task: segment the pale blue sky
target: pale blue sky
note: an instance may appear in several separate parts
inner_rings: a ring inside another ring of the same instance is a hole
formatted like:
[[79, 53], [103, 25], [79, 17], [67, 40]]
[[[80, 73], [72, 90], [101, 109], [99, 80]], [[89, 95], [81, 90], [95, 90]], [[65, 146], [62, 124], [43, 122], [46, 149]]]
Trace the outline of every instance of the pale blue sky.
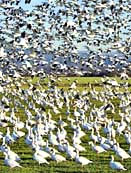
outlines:
[[46, 0], [31, 0], [31, 3], [29, 4], [25, 4], [25, 2], [24, 4], [25, 0], [21, 0], [20, 5], [20, 6], [26, 10], [29, 10], [30, 9], [31, 11], [32, 7], [32, 6], [37, 5], [38, 5], [42, 2], [48, 1]]

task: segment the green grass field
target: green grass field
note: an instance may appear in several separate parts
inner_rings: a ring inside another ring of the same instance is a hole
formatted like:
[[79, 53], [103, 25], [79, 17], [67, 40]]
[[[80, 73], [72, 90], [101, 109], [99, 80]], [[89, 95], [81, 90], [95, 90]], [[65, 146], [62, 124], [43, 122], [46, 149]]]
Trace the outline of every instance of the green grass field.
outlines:
[[[82, 139], [82, 145], [86, 148], [85, 152], [80, 153], [80, 155], [85, 157], [93, 161], [93, 163], [82, 167], [79, 163], [78, 165], [75, 161], [69, 160], [65, 162], [57, 163], [54, 161], [49, 160], [50, 165], [43, 164], [39, 165], [36, 161], [34, 161], [32, 156], [33, 156], [34, 151], [24, 142], [24, 137], [21, 138], [16, 142], [10, 145], [11, 149], [17, 153], [20, 157], [21, 159], [20, 164], [23, 168], [12, 168], [12, 169], [8, 167], [4, 164], [4, 156], [1, 151], [0, 154], [0, 173], [81, 173], [103, 173], [101, 172], [107, 173], [118, 172], [113, 170], [109, 167], [110, 157], [111, 154], [115, 155], [113, 151], [108, 151], [104, 153], [100, 154], [98, 154], [93, 151], [92, 151], [91, 147], [88, 143], [90, 140], [90, 136], [91, 132], [89, 130], [84, 137]], [[70, 85], [73, 81], [77, 80], [78, 89], [77, 87], [78, 92], [80, 92], [84, 90], [89, 91], [90, 91], [90, 89], [88, 85], [89, 83], [94, 84], [98, 84], [93, 86], [98, 92], [102, 92], [104, 88], [99, 85], [101, 82], [101, 78], [99, 77], [87, 77], [89, 78], [84, 77], [78, 78], [80, 77], [70, 77], [68, 78], [64, 77], [60, 77], [59, 80], [56, 79], [55, 83], [58, 87], [68, 91]], [[119, 110], [118, 109], [119, 101], [117, 100], [112, 100], [115, 106], [116, 110], [115, 114], [113, 116], [110, 111], [109, 113], [108, 111], [108, 117], [112, 117], [119, 122], [119, 118], [117, 114]], [[124, 148], [127, 152], [130, 146], [125, 143], [125, 140], [121, 135], [116, 137], [120, 144], [122, 148]], [[123, 165], [127, 168], [126, 172], [130, 173], [131, 171], [131, 159], [127, 159], [122, 162]], [[40, 82], [42, 87], [40, 87], [41, 91], [42, 89], [44, 90], [48, 89], [47, 84], [48, 83], [48, 79], [42, 79]], [[15, 116], [19, 116], [22, 121], [25, 121], [26, 119], [24, 112], [20, 107], [19, 110]], [[35, 86], [39, 88], [38, 82], [39, 78], [36, 78], [32, 79], [28, 78], [28, 83], [32, 83]], [[67, 126], [66, 129], [69, 135], [68, 138], [69, 142], [73, 134], [71, 129]], [[91, 100], [92, 104], [98, 107], [104, 104], [95, 100]], [[65, 109], [64, 107], [61, 111], [62, 118], [66, 121]], [[21, 88], [26, 90], [28, 88], [28, 84], [24, 83], [26, 84], [22, 84]], [[59, 118], [59, 114], [53, 116], [52, 115], [53, 119], [57, 121]], [[6, 133], [6, 128], [4, 128], [0, 127], [0, 131]], [[121, 162], [121, 159], [119, 157], [115, 156], [115, 160]], [[13, 97], [10, 92], [11, 101], [12, 99], [13, 101]], [[118, 77], [117, 80], [118, 82], [122, 82], [121, 81]], [[127, 81], [131, 84], [131, 78]], [[87, 112], [85, 116], [89, 116], [89, 112]], [[125, 92], [124, 91], [123, 87], [121, 92]], [[7, 113], [8, 117], [11, 113]], [[103, 132], [100, 134], [104, 136]], [[0, 145], [2, 142], [2, 140], [0, 140]], [[65, 153], [62, 155], [66, 157]], [[0, 95], [0, 98], [2, 98], [2, 95]], [[11, 89], [13, 90], [14, 85]], [[26, 133], [26, 130], [22, 130], [25, 131]], [[10, 128], [12, 127], [11, 125]]]

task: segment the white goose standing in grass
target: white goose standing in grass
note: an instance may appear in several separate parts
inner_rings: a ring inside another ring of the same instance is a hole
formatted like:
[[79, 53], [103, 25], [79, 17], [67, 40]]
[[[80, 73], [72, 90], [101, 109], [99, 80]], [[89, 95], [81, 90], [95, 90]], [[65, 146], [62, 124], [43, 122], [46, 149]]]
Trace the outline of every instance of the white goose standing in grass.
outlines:
[[98, 137], [97, 135], [94, 135], [94, 128], [92, 128], [92, 133], [91, 131], [90, 139], [94, 141], [95, 143], [98, 142], [99, 142]]
[[86, 116], [84, 120], [82, 120], [82, 128], [86, 130], [92, 130], [92, 124], [88, 122], [87, 118]]
[[10, 130], [8, 126], [7, 128], [7, 132], [5, 136], [5, 140], [7, 143], [11, 143], [15, 141], [14, 140], [10, 134]]
[[18, 116], [15, 126], [19, 129], [25, 128], [23, 127], [25, 126], [24, 122], [20, 121], [20, 118]]
[[106, 152], [106, 150], [102, 147], [97, 145], [93, 145], [95, 144], [91, 141], [91, 142], [88, 143], [92, 146], [92, 150], [95, 151], [97, 152], [95, 153], [99, 153]]
[[6, 165], [12, 167], [10, 168], [19, 167], [21, 168], [23, 166], [19, 166], [21, 165], [13, 159], [11, 158], [9, 158], [8, 154], [5, 152], [4, 151], [5, 156], [5, 160], [4, 161]]
[[49, 143], [47, 139], [46, 144], [46, 145], [44, 149], [46, 152], [50, 154], [53, 149], [55, 152], [56, 153], [60, 153], [55, 149], [54, 149], [51, 147], [49, 147]]
[[111, 148], [111, 146], [110, 145], [105, 143], [105, 140], [101, 139], [100, 146], [106, 150], [110, 150]]
[[77, 163], [82, 164], [82, 166], [87, 165], [90, 163], [91, 163], [93, 162], [84, 157], [80, 156], [79, 155], [79, 151], [77, 149], [75, 160]]
[[56, 135], [55, 136], [51, 130], [48, 138], [49, 140], [49, 142], [53, 145], [58, 145], [60, 143], [58, 143]]
[[44, 163], [49, 164], [49, 163], [45, 158], [45, 157], [39, 154], [39, 151], [36, 151], [33, 156], [33, 159], [37, 161], [39, 164], [43, 164]]
[[66, 158], [58, 154], [57, 155], [53, 149], [51, 156], [51, 159], [57, 162], [57, 163], [61, 162], [66, 161]]
[[73, 145], [76, 150], [81, 151], [85, 151], [86, 149], [84, 147], [77, 143], [73, 142]]
[[43, 151], [37, 144], [35, 149], [37, 154], [45, 158], [50, 158], [51, 157], [50, 154], [45, 151]]
[[74, 144], [75, 143], [80, 144], [81, 142], [81, 140], [78, 133], [77, 134], [75, 130], [74, 133], [72, 140]]
[[128, 170], [126, 169], [125, 169], [123, 165], [119, 162], [115, 162], [114, 159], [114, 157], [112, 155], [111, 158], [112, 158], [110, 162], [110, 166], [112, 169], [119, 170]]
[[12, 152], [9, 146], [8, 145], [6, 150], [5, 148], [5, 152], [7, 153], [8, 157], [9, 158], [13, 160], [17, 161], [21, 160], [19, 156], [18, 157], [18, 153], [17, 155], [13, 150]]
[[63, 152], [65, 152], [64, 144], [63, 144], [61, 140], [60, 139], [58, 146], [58, 151]]
[[119, 146], [119, 143], [117, 143], [116, 149], [115, 152], [116, 150], [116, 155], [117, 155], [122, 158], [122, 160], [126, 159], [131, 158], [131, 156], [123, 149]]
[[17, 140], [19, 138], [24, 136], [26, 134], [24, 132], [20, 131], [19, 132], [16, 126], [13, 128], [12, 138], [15, 140]]
[[82, 131], [80, 125], [78, 124], [76, 128], [76, 133], [79, 138], [80, 138], [86, 135], [85, 132]]
[[5, 141], [5, 137], [3, 137], [3, 141], [1, 147], [0, 145], [0, 150], [3, 152], [5, 152], [8, 146], [7, 145]]
[[65, 150], [68, 157], [72, 159], [74, 159], [76, 155], [75, 148], [69, 145], [68, 141], [65, 146]]

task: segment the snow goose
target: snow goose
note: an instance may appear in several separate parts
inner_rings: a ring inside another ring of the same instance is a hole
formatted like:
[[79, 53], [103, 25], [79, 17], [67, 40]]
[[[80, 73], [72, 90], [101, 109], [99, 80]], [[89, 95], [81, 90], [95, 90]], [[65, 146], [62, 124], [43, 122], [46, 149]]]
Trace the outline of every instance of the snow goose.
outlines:
[[17, 161], [21, 160], [19, 156], [17, 156], [19, 155], [12, 151], [11, 150], [10, 148], [9, 145], [5, 151], [8, 155], [8, 159], [9, 158], [13, 160]]
[[23, 127], [25, 126], [24, 122], [20, 121], [20, 118], [18, 116], [15, 126], [19, 129], [25, 128]]
[[80, 125], [78, 124], [76, 128], [76, 133], [78, 137], [79, 135], [79, 139], [80, 138], [86, 135], [85, 132], [82, 131]]
[[92, 130], [92, 124], [87, 121], [87, 117], [85, 117], [85, 118], [82, 122], [82, 128], [88, 131], [88, 130]]
[[114, 159], [114, 157], [112, 155], [111, 158], [112, 158], [110, 162], [110, 166], [112, 169], [119, 170], [128, 170], [126, 169], [125, 169], [123, 165], [119, 162], [115, 162]]
[[54, 152], [56, 153], [60, 153], [55, 149], [54, 149], [51, 147], [49, 147], [49, 143], [47, 139], [46, 144], [46, 145], [44, 149], [47, 153], [51, 153], [52, 150], [56, 151]]
[[30, 126], [29, 127], [28, 134], [26, 135], [25, 142], [27, 145], [31, 145], [33, 141], [34, 137], [34, 135]]
[[65, 148], [63, 143], [61, 142], [63, 141], [59, 141], [58, 147], [58, 151], [63, 152], [65, 152]]
[[76, 117], [80, 117], [81, 115], [79, 114], [81, 113], [77, 111], [77, 107], [75, 107], [74, 112], [74, 116]]
[[124, 136], [127, 143], [127, 144], [131, 144], [131, 132], [130, 131], [126, 131], [128, 132], [125, 132]]
[[65, 140], [65, 137], [60, 130], [60, 128], [58, 128], [57, 131], [57, 137], [58, 141], [60, 141]]
[[105, 140], [101, 139], [101, 141], [100, 146], [106, 150], [110, 150], [111, 148], [111, 146], [110, 145], [105, 143]]
[[50, 154], [45, 151], [43, 151], [37, 144], [35, 149], [37, 153], [37, 154], [45, 158], [50, 158], [51, 157]]
[[88, 143], [92, 146], [92, 150], [97, 152], [98, 153], [106, 152], [106, 150], [102, 147], [97, 145], [93, 145], [95, 144], [91, 141], [91, 142]]
[[57, 155], [53, 149], [53, 151], [51, 155], [51, 159], [57, 162], [58, 163], [64, 161], [66, 161], [66, 158], [58, 154]]
[[48, 137], [49, 141], [52, 145], [58, 145], [58, 143], [56, 135], [53, 134], [51, 130], [50, 133]]
[[89, 165], [88, 164], [93, 162], [84, 157], [80, 156], [79, 155], [79, 151], [77, 150], [76, 154], [75, 161], [83, 166], [85, 165]]
[[78, 134], [78, 132], [77, 134], [75, 130], [74, 132], [73, 139], [73, 143], [75, 143], [80, 144], [81, 142], [81, 140]]
[[63, 126], [61, 126], [61, 134], [63, 135], [63, 139], [65, 139], [67, 135], [67, 131], [65, 130]]
[[110, 135], [113, 137], [111, 138], [115, 138], [116, 134], [116, 131], [113, 127], [112, 125]]
[[6, 165], [12, 167], [10, 168], [19, 167], [23, 167], [21, 166], [20, 165], [20, 164], [11, 158], [8, 158], [8, 154], [4, 152], [5, 158], [5, 159], [4, 161]]
[[35, 132], [35, 136], [37, 143], [41, 146], [45, 146], [46, 144], [47, 143], [43, 140], [42, 135], [39, 134], [39, 130], [38, 132]]
[[123, 159], [121, 160], [126, 159], [131, 158], [131, 157], [125, 150], [120, 147], [119, 148], [119, 143], [117, 143], [116, 151], [116, 155], [117, 155]]
[[59, 118], [58, 125], [65, 127], [66, 125], [67, 127], [67, 123], [65, 123], [62, 119], [61, 114]]
[[116, 130], [119, 135], [122, 134], [122, 131], [123, 133], [127, 125], [125, 121], [123, 120], [123, 116], [120, 123], [118, 123], [118, 125], [117, 130]]
[[10, 130], [8, 126], [7, 128], [7, 132], [5, 136], [5, 140], [7, 143], [11, 143], [15, 141], [14, 140], [10, 134]]
[[73, 143], [74, 148], [79, 151], [85, 151], [85, 148], [84, 147], [77, 143]]
[[5, 141], [5, 137], [3, 137], [3, 141], [1, 147], [0, 145], [0, 149], [2, 152], [6, 152], [5, 151], [7, 148], [8, 147]]
[[49, 164], [49, 162], [44, 158], [46, 157], [42, 157], [44, 156], [40, 155], [38, 151], [36, 151], [33, 156], [33, 159], [37, 161], [39, 164], [43, 164], [44, 163]]
[[95, 143], [98, 142], [99, 142], [98, 137], [99, 136], [94, 135], [94, 128], [92, 128], [92, 133], [91, 131], [90, 139], [94, 141]]
[[19, 138], [24, 136], [26, 134], [24, 132], [20, 131], [17, 130], [17, 127], [14, 127], [13, 130], [12, 137], [15, 141], [16, 140]]
[[68, 141], [65, 146], [65, 150], [68, 157], [72, 159], [74, 159], [76, 155], [75, 148], [69, 145]]

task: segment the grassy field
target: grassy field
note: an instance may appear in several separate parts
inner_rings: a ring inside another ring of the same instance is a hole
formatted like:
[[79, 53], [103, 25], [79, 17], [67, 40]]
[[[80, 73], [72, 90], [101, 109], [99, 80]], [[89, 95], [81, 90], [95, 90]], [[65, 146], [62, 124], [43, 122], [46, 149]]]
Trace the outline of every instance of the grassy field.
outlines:
[[[12, 169], [4, 165], [4, 156], [2, 152], [0, 152], [0, 173], [100, 173], [104, 172], [105, 173], [118, 172], [113, 170], [109, 167], [110, 157], [111, 154], [115, 155], [113, 151], [108, 151], [104, 153], [100, 154], [98, 154], [93, 151], [92, 151], [91, 147], [88, 143], [90, 140], [90, 136], [91, 132], [87, 131], [85, 136], [82, 139], [82, 145], [86, 148], [85, 152], [80, 153], [80, 155], [85, 157], [93, 161], [93, 163], [83, 167], [75, 162], [76, 161], [68, 160], [65, 162], [57, 163], [54, 161], [49, 160], [49, 165], [42, 164], [40, 165], [35, 161], [34, 161], [32, 156], [33, 156], [34, 151], [24, 142], [24, 137], [21, 138], [16, 142], [10, 145], [11, 149], [17, 153], [20, 157], [21, 159], [20, 164], [23, 168], [14, 168]], [[54, 82], [58, 87], [59, 88], [63, 88], [63, 90], [68, 90], [70, 86], [73, 81], [77, 80], [77, 88], [78, 92], [80, 92], [84, 90], [89, 91], [90, 91], [89, 84], [98, 84], [93, 86], [98, 92], [102, 92], [103, 91], [103, 87], [101, 87], [101, 78], [99, 77], [87, 77], [89, 78], [84, 77], [78, 78], [80, 77], [71, 77], [67, 78], [65, 77], [61, 77]], [[108, 117], [114, 117], [114, 119], [119, 121], [119, 118], [117, 114], [119, 110], [118, 111], [119, 101], [117, 100], [112, 100], [115, 106], [116, 110], [115, 114], [113, 116], [110, 111], [109, 113], [108, 111]], [[122, 147], [127, 151], [128, 151], [129, 147], [130, 146], [125, 143], [125, 140], [121, 135], [116, 137]], [[131, 159], [126, 160], [121, 163], [128, 169], [126, 172], [130, 173], [131, 171]], [[54, 120], [58, 121], [59, 117], [61, 113], [62, 117], [66, 122], [65, 108], [64, 107], [59, 115], [52, 116]], [[45, 90], [49, 88], [47, 87], [48, 79], [42, 79], [40, 82], [41, 85], [40, 90], [41, 89]], [[17, 113], [16, 116], [19, 116], [22, 121], [26, 120], [23, 109], [19, 108]], [[28, 78], [28, 83], [32, 83], [34, 86], [40, 88], [38, 84], [39, 78], [33, 78], [35, 79]], [[102, 103], [92, 99], [91, 101], [93, 106], [99, 107], [104, 104]], [[66, 127], [66, 129], [69, 135], [68, 138], [69, 142], [73, 134], [71, 129], [69, 128], [71, 127]], [[26, 84], [22, 84], [21, 88], [25, 90], [27, 90], [28, 86], [28, 84], [24, 83]], [[4, 128], [0, 127], [0, 131], [6, 133], [6, 128]], [[115, 160], [121, 162], [121, 159], [119, 157], [115, 156]], [[90, 111], [89, 113], [88, 111], [85, 116], [89, 116]], [[118, 77], [117, 80], [118, 82], [122, 82], [121, 81]], [[131, 78], [127, 81], [131, 84]], [[12, 101], [13, 97], [11, 94], [11, 99]], [[9, 111], [8, 113], [7, 112], [8, 116], [10, 115]], [[26, 132], [25, 128], [22, 130]], [[104, 136], [103, 132], [100, 134]], [[66, 157], [65, 153], [62, 155]], [[0, 143], [2, 143], [2, 140], [0, 140]], [[122, 92], [124, 91], [122, 88]], [[1, 94], [0, 98], [2, 98]], [[12, 126], [9, 127], [12, 128]]]

